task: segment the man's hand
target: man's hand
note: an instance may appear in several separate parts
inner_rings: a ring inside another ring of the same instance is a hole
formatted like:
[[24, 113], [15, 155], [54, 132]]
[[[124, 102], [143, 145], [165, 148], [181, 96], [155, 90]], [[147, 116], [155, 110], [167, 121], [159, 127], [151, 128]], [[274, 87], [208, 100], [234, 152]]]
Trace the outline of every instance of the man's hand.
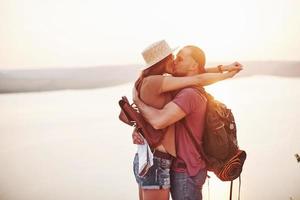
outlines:
[[243, 65], [242, 65], [238, 62], [234, 62], [234, 63], [227, 65], [223, 65], [225, 66], [221, 69], [224, 71], [228, 71], [229, 72], [237, 70], [239, 71], [243, 69]]
[[144, 144], [144, 141], [142, 137], [139, 132], [138, 132], [136, 128], [135, 128], [132, 134], [133, 145], [134, 144], [142, 144], [140, 145]]

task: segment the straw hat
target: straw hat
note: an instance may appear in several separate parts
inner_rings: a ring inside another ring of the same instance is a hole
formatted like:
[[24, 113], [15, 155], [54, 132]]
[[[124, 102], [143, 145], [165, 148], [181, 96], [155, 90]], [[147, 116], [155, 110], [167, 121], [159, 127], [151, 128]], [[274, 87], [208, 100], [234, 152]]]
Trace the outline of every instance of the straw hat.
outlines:
[[162, 41], [158, 41], [148, 46], [147, 48], [142, 51], [142, 55], [146, 63], [146, 64], [143, 69], [146, 69], [157, 63], [165, 58], [169, 55], [173, 53], [178, 47], [171, 49], [167, 42], [164, 40], [160, 40]]

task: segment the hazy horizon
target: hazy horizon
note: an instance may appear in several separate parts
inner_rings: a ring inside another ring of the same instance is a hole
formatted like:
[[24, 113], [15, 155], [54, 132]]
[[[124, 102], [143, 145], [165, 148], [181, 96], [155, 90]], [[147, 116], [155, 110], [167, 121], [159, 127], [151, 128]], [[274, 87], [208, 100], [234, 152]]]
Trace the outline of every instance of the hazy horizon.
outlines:
[[[0, 70], [0, 93], [27, 92], [42, 91], [68, 89], [83, 89], [107, 87], [127, 83], [136, 80], [141, 71], [141, 65], [112, 65], [108, 66], [102, 66], [70, 68], [22, 69], [15, 70], [11, 69], [7, 70]], [[240, 73], [235, 76], [235, 78], [239, 78], [256, 75], [268, 75], [284, 77], [289, 77], [300, 78], [300, 62], [289, 62], [285, 61], [277, 62], [264, 62], [254, 61], [252, 62], [242, 62], [244, 68]], [[216, 66], [218, 63], [208, 63], [207, 66]]]
[[[86, 68], [103, 67], [107, 67], [122, 66], [120, 67], [127, 66], [137, 66], [142, 67], [146, 64], [144, 63], [128, 63], [124, 64], [120, 63], [116, 64], [110, 63], [112, 64], [100, 64], [102, 63], [95, 65], [83, 65], [85, 64], [79, 65], [60, 65], [46, 66], [48, 65], [42, 66], [14, 66], [1, 66], [0, 71], [4, 71], [25, 70], [40, 70], [55, 69], [59, 70], [60, 69], [67, 69]], [[272, 62], [276, 63], [280, 62], [295, 63], [300, 63], [300, 56], [299, 59], [289, 60], [278, 60], [274, 59], [258, 60], [231, 60], [212, 60], [208, 61], [205, 65], [205, 67], [212, 67], [219, 64], [227, 65], [236, 61], [242, 63], [240, 64], [246, 63], [257, 62], [264, 63], [264, 62], [268, 63]]]

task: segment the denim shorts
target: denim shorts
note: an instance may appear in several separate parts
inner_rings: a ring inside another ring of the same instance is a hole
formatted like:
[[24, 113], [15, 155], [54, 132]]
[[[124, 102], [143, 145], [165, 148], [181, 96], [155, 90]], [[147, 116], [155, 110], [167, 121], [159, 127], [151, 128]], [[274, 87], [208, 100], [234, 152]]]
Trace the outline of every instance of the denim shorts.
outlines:
[[138, 171], [139, 166], [138, 165], [138, 154], [136, 153], [134, 158], [133, 165], [133, 169], [136, 180], [140, 188], [145, 189], [166, 189], [170, 188], [170, 168], [172, 163], [172, 159], [168, 158], [163, 158], [159, 156], [154, 153], [153, 160], [153, 164], [149, 169], [147, 173], [143, 176], [139, 176]]

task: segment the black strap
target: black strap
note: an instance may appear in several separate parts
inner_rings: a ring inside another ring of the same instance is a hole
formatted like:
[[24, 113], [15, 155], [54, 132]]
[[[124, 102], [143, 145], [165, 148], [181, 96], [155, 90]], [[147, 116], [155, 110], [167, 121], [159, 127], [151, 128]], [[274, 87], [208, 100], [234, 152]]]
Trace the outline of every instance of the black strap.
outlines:
[[230, 194], [229, 199], [232, 200], [232, 193], [233, 185], [233, 181], [231, 181], [230, 188]]
[[[238, 200], [240, 200], [240, 196], [241, 184], [241, 174], [239, 177], [239, 187]], [[232, 200], [232, 195], [233, 185], [233, 181], [231, 181], [230, 190], [230, 195], [229, 199]]]
[[185, 118], [183, 118], [182, 121], [183, 124], [188, 133], [188, 134], [190, 137], [193, 143], [197, 150], [206, 161], [207, 159], [205, 155], [203, 150], [200, 145], [198, 145], [196, 140], [193, 134], [192, 133], [192, 132], [187, 124], [187, 122]]
[[192, 132], [188, 126], [185, 118], [183, 118], [183, 124], [188, 133], [188, 134], [190, 137], [194, 145], [198, 151], [198, 152], [202, 152], [201, 151], [198, 144], [197, 144], [196, 140], [193, 135]]
[[[201, 155], [204, 160], [208, 161], [208, 158], [207, 158], [201, 145], [198, 145], [196, 140], [191, 130], [187, 124], [186, 118], [183, 118], [182, 121], [183, 124], [188, 133], [188, 134], [190, 137], [193, 143], [197, 150]], [[211, 100], [211, 95], [207, 94], [204, 88], [203, 87], [197, 90], [199, 91], [199, 92], [205, 96], [207, 100]], [[207, 111], [205, 114], [205, 119], [206, 117], [206, 115]]]
[[239, 177], [239, 189], [238, 200], [240, 200], [240, 196], [241, 184], [241, 174]]
[[207, 178], [208, 182], [208, 200], [210, 200], [210, 187], [209, 182], [210, 176], [208, 174], [207, 176], [208, 180]]

